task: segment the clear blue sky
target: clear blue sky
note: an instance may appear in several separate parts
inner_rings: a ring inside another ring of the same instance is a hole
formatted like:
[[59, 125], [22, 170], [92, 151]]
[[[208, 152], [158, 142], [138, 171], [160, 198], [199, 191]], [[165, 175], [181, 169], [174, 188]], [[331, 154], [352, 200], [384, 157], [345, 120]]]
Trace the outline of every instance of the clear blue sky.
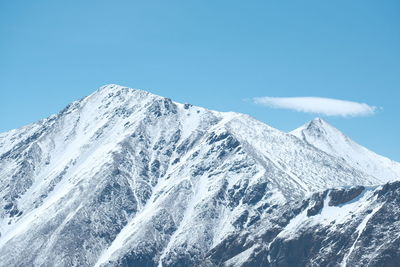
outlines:
[[249, 114], [277, 128], [287, 131], [301, 125], [317, 115], [263, 107], [242, 99], [264, 96], [290, 97], [297, 96], [329, 97], [366, 103], [384, 108], [372, 116], [351, 118], [324, 117], [356, 141], [381, 154], [400, 161], [400, 104], [400, 0], [345, 0], [325, 1], [317, 0], [233, 1], [135, 1], [43, 0], [27, 1], [0, 1], [0, 132], [33, 122], [57, 112], [70, 102], [89, 94], [103, 84], [114, 83], [147, 90], [176, 100], [223, 111], [235, 111]]

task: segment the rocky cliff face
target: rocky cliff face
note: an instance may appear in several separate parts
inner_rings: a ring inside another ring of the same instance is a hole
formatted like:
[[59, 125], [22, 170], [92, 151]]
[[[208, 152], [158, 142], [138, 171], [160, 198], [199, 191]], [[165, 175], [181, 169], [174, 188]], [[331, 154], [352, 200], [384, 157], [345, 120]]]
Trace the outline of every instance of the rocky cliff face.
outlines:
[[[187, 104], [181, 104], [143, 91], [108, 84], [91, 95], [71, 104], [58, 114], [31, 125], [0, 135], [0, 266], [214, 266], [222, 265], [247, 266], [269, 265], [278, 266], [292, 266], [295, 262], [302, 265], [350, 264], [369, 259], [372, 264], [389, 263], [396, 261], [395, 236], [396, 225], [388, 221], [398, 217], [396, 182], [379, 188], [384, 179], [354, 166], [344, 159], [324, 151], [296, 136], [279, 131], [243, 114], [215, 112]], [[367, 236], [368, 229], [379, 224], [388, 226]], [[376, 217], [385, 210], [389, 213], [380, 222]]]

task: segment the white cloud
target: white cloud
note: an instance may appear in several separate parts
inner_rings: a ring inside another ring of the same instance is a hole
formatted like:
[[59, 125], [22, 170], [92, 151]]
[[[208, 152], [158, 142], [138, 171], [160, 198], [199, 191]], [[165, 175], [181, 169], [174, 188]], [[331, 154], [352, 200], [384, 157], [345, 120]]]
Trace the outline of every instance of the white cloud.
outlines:
[[318, 97], [257, 97], [253, 99], [254, 103], [261, 104], [268, 107], [286, 109], [294, 110], [299, 112], [314, 113], [330, 116], [365, 116], [374, 114], [377, 108], [364, 103], [361, 103], [349, 101], [335, 99]]

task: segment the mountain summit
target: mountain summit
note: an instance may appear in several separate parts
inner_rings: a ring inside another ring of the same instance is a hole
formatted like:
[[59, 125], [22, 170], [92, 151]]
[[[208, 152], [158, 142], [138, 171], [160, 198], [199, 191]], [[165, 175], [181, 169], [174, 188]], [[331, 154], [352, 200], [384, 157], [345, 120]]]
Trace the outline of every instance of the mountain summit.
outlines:
[[317, 118], [308, 123], [291, 132], [294, 135], [323, 151], [333, 156], [344, 159], [346, 163], [356, 169], [361, 170], [379, 179], [383, 182], [390, 180], [395, 180], [400, 178], [400, 165], [399, 163], [379, 155], [356, 143], [333, 126], [319, 118]]
[[[283, 253], [292, 253], [279, 243], [288, 236], [293, 240], [288, 227], [313, 231], [305, 226], [311, 219], [333, 206], [336, 213], [343, 213], [342, 222], [352, 217], [345, 203], [364, 203], [348, 231], [368, 222], [387, 201], [386, 197], [396, 190], [396, 183], [385, 189], [377, 186], [393, 177], [377, 176], [367, 168], [357, 167], [349, 160], [338, 155], [339, 149], [330, 151], [312, 141], [326, 137], [339, 138], [339, 134], [328, 127], [309, 126], [297, 131], [301, 136], [280, 131], [243, 114], [213, 111], [187, 104], [176, 103], [169, 99], [140, 90], [114, 85], [106, 85], [87, 97], [72, 103], [59, 113], [41, 121], [0, 135], [0, 266], [200, 266], [253, 266], [257, 264], [278, 266]], [[354, 263], [359, 259], [352, 254], [363, 252], [357, 247], [342, 245], [342, 252], [334, 254], [345, 262]], [[383, 242], [377, 255], [385, 255], [384, 251], [394, 245], [388, 241]], [[352, 241], [354, 237], [344, 231], [342, 239]], [[303, 258], [304, 262], [319, 261], [312, 258]], [[368, 203], [375, 209], [368, 214]], [[326, 125], [320, 120], [313, 123]], [[338, 225], [331, 221], [331, 228]], [[321, 224], [314, 222], [313, 227]]]

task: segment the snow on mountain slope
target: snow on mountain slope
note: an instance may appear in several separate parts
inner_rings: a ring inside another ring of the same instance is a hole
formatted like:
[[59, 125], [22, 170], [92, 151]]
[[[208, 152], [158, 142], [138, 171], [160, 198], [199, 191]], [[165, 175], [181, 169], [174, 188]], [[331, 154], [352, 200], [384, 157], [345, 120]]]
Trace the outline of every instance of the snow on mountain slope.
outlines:
[[326, 122], [319, 118], [317, 118], [295, 130], [290, 133], [302, 139], [312, 145], [333, 156], [342, 158], [352, 167], [363, 171], [383, 181], [381, 182], [392, 180], [400, 180], [400, 163], [394, 161], [375, 153], [356, 143], [346, 136], [341, 132]]
[[320, 190], [337, 186], [366, 185], [377, 185], [381, 180], [349, 165], [344, 160], [328, 154], [291, 134], [282, 132], [243, 114], [217, 112], [186, 104], [175, 103], [169, 99], [139, 90], [108, 84], [89, 96], [71, 104], [58, 114], [26, 127], [0, 134], [0, 258], [0, 266], [161, 266], [194, 265], [202, 261], [210, 250], [246, 224], [253, 224], [260, 220], [260, 214], [269, 207], [277, 207]]
[[301, 201], [288, 203], [280, 207], [267, 209], [260, 214], [261, 218], [256, 224], [248, 226], [243, 231], [239, 231], [228, 237], [210, 251], [206, 260], [209, 266], [342, 266], [397, 266], [400, 261], [400, 238], [399, 234], [400, 228], [400, 182], [398, 181], [383, 186], [367, 187], [359, 186], [331, 189], [319, 192]]

